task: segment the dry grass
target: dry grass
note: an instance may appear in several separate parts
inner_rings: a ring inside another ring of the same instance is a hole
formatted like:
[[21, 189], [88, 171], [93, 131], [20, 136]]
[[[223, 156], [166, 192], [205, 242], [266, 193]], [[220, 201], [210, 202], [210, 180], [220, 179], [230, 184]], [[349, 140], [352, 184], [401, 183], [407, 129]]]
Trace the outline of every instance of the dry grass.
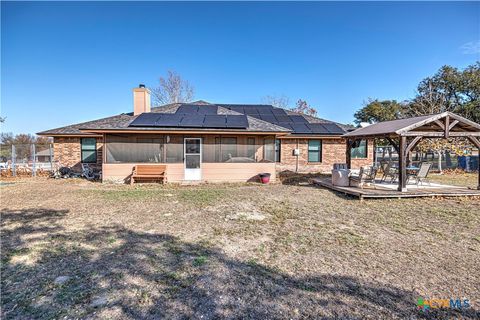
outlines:
[[[2, 218], [2, 274], [1, 285], [2, 318], [116, 318], [125, 319], [148, 318], [344, 318], [445, 318], [452, 317], [477, 318], [480, 294], [480, 199], [418, 199], [359, 201], [303, 184], [303, 180], [290, 177], [288, 184], [264, 185], [243, 184], [237, 185], [166, 186], [150, 185], [129, 186], [91, 183], [81, 180], [18, 180], [13, 184], [1, 186]], [[468, 298], [474, 307], [462, 312], [440, 311], [427, 315], [415, 309], [418, 297], [443, 298]], [[68, 280], [60, 285], [53, 281], [60, 276], [69, 276]], [[475, 184], [475, 175], [470, 175], [465, 181]]]

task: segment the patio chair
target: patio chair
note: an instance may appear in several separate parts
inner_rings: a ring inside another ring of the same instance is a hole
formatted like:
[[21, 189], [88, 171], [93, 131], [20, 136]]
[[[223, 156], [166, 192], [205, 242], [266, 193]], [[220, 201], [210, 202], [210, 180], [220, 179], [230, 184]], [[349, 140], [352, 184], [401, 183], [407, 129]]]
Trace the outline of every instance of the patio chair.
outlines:
[[387, 162], [383, 168], [383, 174], [381, 180], [382, 182], [386, 181], [386, 179], [390, 177], [390, 182], [392, 182], [396, 180], [398, 176], [398, 174], [397, 169], [393, 167], [393, 162]]
[[430, 181], [427, 178], [432, 165], [431, 163], [425, 163], [425, 162], [421, 164], [419, 169], [415, 175], [408, 176], [415, 180], [417, 187], [419, 183], [423, 185], [424, 180], [425, 181], [430, 185]]
[[376, 190], [375, 179], [378, 170], [376, 167], [372, 166], [365, 166], [360, 168], [360, 171], [358, 176], [350, 176], [350, 181], [354, 183], [354, 184], [358, 184], [359, 187], [363, 189], [363, 187], [365, 183], [371, 183]]

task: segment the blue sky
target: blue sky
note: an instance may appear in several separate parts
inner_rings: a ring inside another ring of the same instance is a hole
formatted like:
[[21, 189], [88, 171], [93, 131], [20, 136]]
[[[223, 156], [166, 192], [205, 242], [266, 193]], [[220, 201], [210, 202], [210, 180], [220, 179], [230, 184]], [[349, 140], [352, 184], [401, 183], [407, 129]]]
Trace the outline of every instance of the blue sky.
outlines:
[[479, 60], [480, 18], [480, 3], [387, 2], [353, 3], [342, 2], [306, 3], [283, 2], [243, 3], [201, 3], [115, 2], [51, 3], [1, 2], [1, 115], [8, 118], [1, 131], [32, 133], [56, 127], [131, 111], [133, 107], [131, 89], [141, 83], [155, 87], [158, 77], [173, 69], [194, 84], [197, 98], [212, 102], [235, 103], [260, 103], [265, 95], [287, 95], [292, 103], [302, 97], [318, 110], [319, 116], [341, 122], [353, 122], [353, 113], [369, 98], [404, 100], [412, 96], [419, 81], [446, 64], [462, 68]]

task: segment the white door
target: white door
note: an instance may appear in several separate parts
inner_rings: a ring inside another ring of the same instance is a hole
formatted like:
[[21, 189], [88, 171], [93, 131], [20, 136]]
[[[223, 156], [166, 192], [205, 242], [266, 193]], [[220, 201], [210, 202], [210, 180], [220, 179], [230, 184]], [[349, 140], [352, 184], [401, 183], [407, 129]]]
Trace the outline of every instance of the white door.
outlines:
[[185, 157], [184, 158], [185, 170], [184, 172], [185, 176], [184, 180], [190, 181], [201, 180], [201, 153], [202, 151], [201, 138], [184, 138], [184, 153]]

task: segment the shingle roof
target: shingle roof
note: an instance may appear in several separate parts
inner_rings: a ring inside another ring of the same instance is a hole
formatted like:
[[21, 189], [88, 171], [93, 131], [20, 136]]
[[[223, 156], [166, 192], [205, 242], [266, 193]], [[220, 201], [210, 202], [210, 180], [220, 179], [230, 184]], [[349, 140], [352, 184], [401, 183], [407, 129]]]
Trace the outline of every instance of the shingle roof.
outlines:
[[450, 112], [444, 112], [438, 114], [426, 115], [402, 119], [381, 122], [367, 126], [367, 127], [357, 129], [344, 135], [344, 137], [369, 136], [394, 135], [398, 135], [404, 132], [427, 125], [428, 123], [432, 123], [436, 120], [449, 116], [460, 121], [459, 125], [457, 127], [463, 126], [479, 130], [480, 125]]
[[[138, 117], [132, 113], [122, 113], [122, 114], [91, 121], [71, 125], [44, 131], [37, 133], [40, 135], [93, 135], [93, 133], [87, 133], [81, 130], [136, 130], [147, 130], [151, 131], [152, 127], [129, 127], [130, 123]], [[250, 115], [247, 115], [249, 125], [247, 129], [229, 129], [233, 131], [271, 132], [290, 132], [290, 129], [256, 118]], [[189, 104], [202, 105], [213, 105], [217, 106], [217, 114], [226, 114], [238, 115], [243, 114], [233, 110], [227, 109], [225, 104], [210, 104], [204, 101], [198, 101]], [[151, 112], [158, 113], [175, 113], [182, 103], [175, 103], [162, 106], [152, 107]], [[349, 127], [338, 123], [319, 118], [308, 116], [304, 116], [309, 123], [331, 123], [336, 124], [347, 132]], [[185, 130], [185, 128], [156, 128], [157, 131], [166, 130], [170, 131], [181, 130]], [[287, 110], [288, 114], [298, 115], [300, 114]], [[202, 129], [202, 131], [209, 131], [209, 129]], [[242, 105], [245, 106], [254, 106], [252, 105]]]

